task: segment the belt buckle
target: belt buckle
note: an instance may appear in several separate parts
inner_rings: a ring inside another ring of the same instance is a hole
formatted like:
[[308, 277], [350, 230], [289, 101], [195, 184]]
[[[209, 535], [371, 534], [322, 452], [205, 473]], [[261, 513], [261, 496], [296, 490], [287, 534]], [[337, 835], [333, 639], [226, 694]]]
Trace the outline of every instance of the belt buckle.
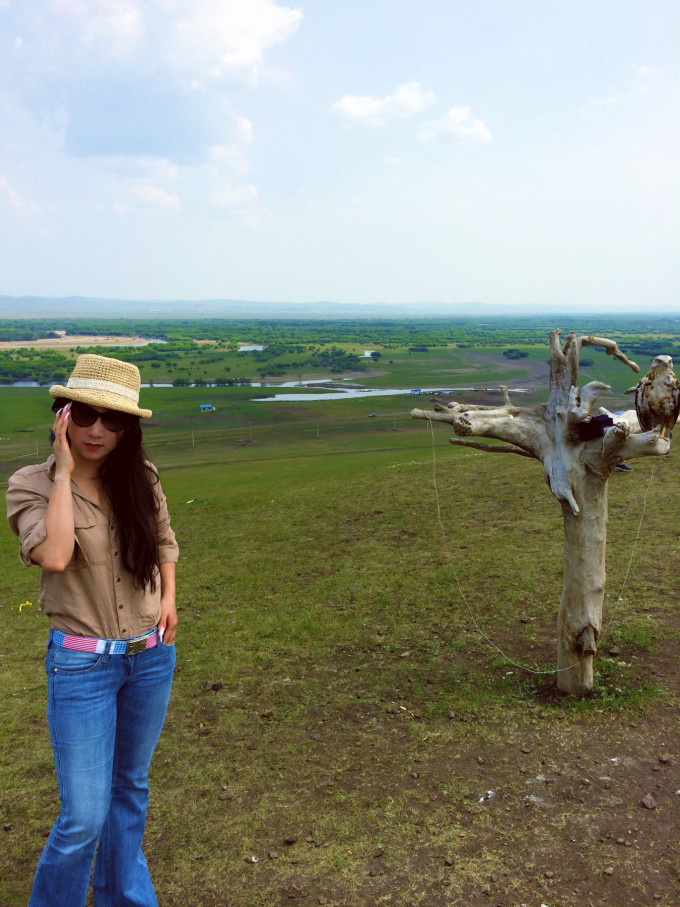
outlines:
[[143, 637], [143, 638], [129, 642], [127, 645], [126, 655], [130, 655], [138, 654], [146, 649], [147, 641], [147, 637]]

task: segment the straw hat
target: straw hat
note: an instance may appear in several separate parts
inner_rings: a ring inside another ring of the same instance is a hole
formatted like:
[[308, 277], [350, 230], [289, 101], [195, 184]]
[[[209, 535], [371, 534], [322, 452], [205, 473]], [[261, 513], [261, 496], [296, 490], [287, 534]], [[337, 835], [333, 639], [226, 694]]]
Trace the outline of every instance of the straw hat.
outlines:
[[53, 398], [62, 398], [124, 412], [143, 418], [150, 418], [153, 411], [139, 408], [140, 374], [138, 369], [135, 365], [115, 359], [92, 354], [83, 354], [77, 357], [75, 366], [66, 386], [52, 385], [48, 391]]

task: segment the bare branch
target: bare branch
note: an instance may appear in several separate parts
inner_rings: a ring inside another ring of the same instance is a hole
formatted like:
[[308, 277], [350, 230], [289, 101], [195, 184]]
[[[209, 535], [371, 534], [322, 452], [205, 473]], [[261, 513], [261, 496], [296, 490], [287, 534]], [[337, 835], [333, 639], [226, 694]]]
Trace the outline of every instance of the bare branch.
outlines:
[[646, 432], [632, 433], [628, 436], [624, 444], [619, 451], [621, 458], [625, 459], [642, 456], [663, 456], [669, 453], [671, 443], [669, 439], [660, 437], [660, 428], [657, 427], [651, 431]]
[[592, 406], [597, 400], [602, 392], [611, 390], [611, 386], [599, 381], [593, 381], [583, 387], [581, 391], [581, 402], [583, 409], [589, 412]]
[[512, 453], [534, 459], [538, 459], [535, 455], [531, 453], [513, 445], [492, 445], [474, 441], [466, 440], [458, 438], [450, 438], [449, 443], [454, 445], [466, 447], [494, 453]]
[[434, 421], [447, 423], [453, 425], [456, 414], [454, 410], [450, 409], [443, 411], [438, 409], [436, 412], [413, 409], [410, 414], [413, 419], [423, 419], [431, 422]]
[[607, 355], [613, 355], [621, 361], [635, 372], [639, 372], [640, 368], [638, 364], [628, 359], [623, 352], [620, 351], [616, 342], [608, 339], [590, 335], [579, 338], [581, 345], [592, 345], [603, 346]]
[[551, 331], [549, 337], [549, 345], [551, 357], [554, 361], [559, 362], [562, 366], [566, 366], [566, 358], [561, 347], [560, 342], [561, 330], [557, 329]]

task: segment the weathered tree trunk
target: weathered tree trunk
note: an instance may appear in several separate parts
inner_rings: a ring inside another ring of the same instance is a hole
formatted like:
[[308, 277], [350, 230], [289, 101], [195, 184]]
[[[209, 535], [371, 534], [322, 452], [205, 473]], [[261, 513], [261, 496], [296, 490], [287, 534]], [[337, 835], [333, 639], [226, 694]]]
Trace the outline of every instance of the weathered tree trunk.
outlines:
[[[593, 430], [591, 410], [602, 392], [611, 388], [600, 382], [591, 382], [582, 389], [578, 388], [578, 370], [581, 347], [585, 345], [603, 346], [609, 355], [613, 355], [637, 372], [639, 368], [619, 351], [614, 341], [598, 337], [579, 337], [569, 332], [562, 348], [558, 329], [550, 334], [551, 369], [549, 394], [547, 404], [532, 408], [514, 407], [504, 387], [504, 405], [499, 407], [457, 404], [435, 404], [435, 411], [412, 410], [412, 417], [451, 423], [457, 436], [449, 441], [490, 452], [519, 454], [541, 460], [549, 488], [562, 506], [565, 538], [564, 553], [564, 583], [558, 618], [558, 687], [565, 692], [583, 694], [593, 687], [593, 659], [601, 626], [604, 595], [607, 512], [607, 479], [615, 465], [625, 459], [647, 455], [665, 455], [671, 446], [667, 438], [660, 438], [659, 429], [642, 433], [633, 410], [606, 428]], [[477, 441], [460, 440], [460, 436], [488, 437], [503, 441], [505, 445], [488, 445]]]
[[578, 500], [580, 512], [576, 516], [566, 502], [562, 503], [564, 526], [564, 575], [562, 595], [558, 617], [557, 640], [558, 688], [566, 692], [580, 694], [591, 689], [593, 684], [593, 660], [601, 627], [606, 575], [607, 484], [601, 477], [591, 473], [584, 476], [582, 487], [584, 494]]

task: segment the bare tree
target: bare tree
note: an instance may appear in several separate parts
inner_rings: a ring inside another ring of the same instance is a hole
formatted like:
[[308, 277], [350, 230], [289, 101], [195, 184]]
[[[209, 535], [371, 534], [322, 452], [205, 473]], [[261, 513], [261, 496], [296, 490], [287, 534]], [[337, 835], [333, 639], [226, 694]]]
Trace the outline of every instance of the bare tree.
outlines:
[[[547, 403], [534, 407], [519, 407], [512, 404], [506, 387], [502, 407], [435, 403], [435, 412], [413, 409], [412, 417], [450, 423], [457, 436], [449, 442], [495, 453], [512, 453], [540, 460], [551, 492], [561, 504], [564, 523], [564, 582], [558, 618], [558, 689], [579, 695], [593, 688], [593, 660], [601, 627], [605, 584], [606, 531], [608, 510], [607, 483], [610, 472], [619, 462], [644, 455], [667, 455], [671, 441], [661, 437], [659, 428], [642, 433], [634, 410], [612, 420], [595, 417], [590, 412], [602, 392], [611, 388], [598, 380], [578, 388], [579, 359], [582, 346], [596, 344], [638, 373], [640, 367], [626, 357], [612, 340], [593, 336], [578, 336], [571, 331], [561, 347], [559, 329], [550, 333], [550, 383]], [[476, 436], [497, 439], [505, 444], [495, 445], [463, 439]]]

